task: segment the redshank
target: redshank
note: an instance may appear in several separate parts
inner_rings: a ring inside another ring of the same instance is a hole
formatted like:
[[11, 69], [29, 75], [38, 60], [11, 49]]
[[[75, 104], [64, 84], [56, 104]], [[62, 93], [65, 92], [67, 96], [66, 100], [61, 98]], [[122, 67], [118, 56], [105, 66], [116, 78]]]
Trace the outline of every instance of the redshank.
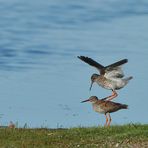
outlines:
[[110, 126], [111, 120], [112, 120], [110, 114], [110, 113], [115, 112], [121, 109], [127, 109], [128, 107], [128, 105], [124, 104], [117, 103], [110, 101], [106, 101], [104, 100], [107, 98], [99, 99], [95, 96], [91, 96], [90, 98], [86, 100], [81, 102], [81, 103], [89, 101], [91, 102], [93, 107], [94, 111], [104, 114], [105, 114], [106, 118], [106, 121], [105, 126]]
[[122, 78], [124, 77], [124, 74], [122, 70], [121, 65], [122, 65], [128, 62], [128, 60], [126, 59], [121, 60], [107, 66], [104, 66], [90, 58], [83, 56], [78, 56], [79, 59], [92, 66], [98, 69], [100, 73], [100, 75], [98, 74], [93, 74], [91, 77], [91, 82], [90, 91], [94, 82], [95, 82], [102, 87], [106, 89], [110, 89], [113, 92], [111, 96], [105, 97], [109, 100], [111, 100], [116, 97], [117, 97], [118, 94], [116, 93], [118, 92], [114, 91], [123, 88], [133, 77], [131, 76], [126, 78]]

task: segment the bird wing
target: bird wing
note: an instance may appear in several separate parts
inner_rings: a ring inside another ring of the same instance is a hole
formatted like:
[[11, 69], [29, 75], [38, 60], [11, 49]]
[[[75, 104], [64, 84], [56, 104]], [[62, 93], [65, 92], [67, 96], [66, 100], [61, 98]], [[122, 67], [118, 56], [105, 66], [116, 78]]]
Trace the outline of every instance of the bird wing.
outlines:
[[110, 112], [110, 113], [118, 110], [122, 104], [113, 102], [111, 101], [101, 101], [103, 102], [99, 104], [102, 109], [106, 112]]
[[108, 70], [106, 68], [104, 76], [105, 77], [108, 79], [115, 78], [120, 78], [124, 77], [124, 73], [121, 67], [122, 66], [117, 66], [119, 67], [115, 67]]
[[88, 57], [82, 56], [78, 56], [79, 59], [92, 66], [96, 68], [100, 71], [100, 74], [105, 75], [109, 78], [110, 77], [118, 77], [122, 78], [124, 75], [122, 70], [121, 67], [118, 67], [128, 62], [128, 60], [126, 59], [121, 60], [109, 65], [104, 67], [104, 66], [92, 59]]
[[101, 74], [104, 68], [104, 66], [99, 63], [88, 57], [82, 56], [78, 56], [79, 59], [92, 66], [96, 68], [100, 71]]
[[124, 77], [124, 75], [123, 71], [121, 67], [122, 65], [128, 62], [128, 60], [127, 59], [123, 59], [123, 60], [118, 61], [105, 67], [105, 72], [104, 76], [107, 78], [120, 78]]
[[117, 67], [122, 65], [128, 62], [128, 59], [125, 59], [118, 61], [114, 63], [104, 67], [106, 68], [104, 69], [109, 69], [113, 67]]

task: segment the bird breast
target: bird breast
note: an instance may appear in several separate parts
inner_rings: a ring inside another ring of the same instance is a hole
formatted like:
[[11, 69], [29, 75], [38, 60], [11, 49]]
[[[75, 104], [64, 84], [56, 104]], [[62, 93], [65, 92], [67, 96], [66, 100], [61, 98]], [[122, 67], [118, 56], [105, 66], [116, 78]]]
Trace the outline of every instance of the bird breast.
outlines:
[[113, 82], [112, 81], [108, 79], [109, 80], [101, 81], [97, 81], [97, 84], [104, 88], [108, 89], [112, 89], [113, 87], [113, 83], [112, 85]]

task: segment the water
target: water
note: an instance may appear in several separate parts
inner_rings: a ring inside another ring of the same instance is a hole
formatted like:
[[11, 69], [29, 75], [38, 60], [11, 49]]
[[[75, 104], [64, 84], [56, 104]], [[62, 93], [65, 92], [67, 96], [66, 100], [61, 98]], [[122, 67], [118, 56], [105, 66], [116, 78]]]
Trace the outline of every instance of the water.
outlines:
[[76, 56], [83, 55], [88, 56], [93, 58], [99, 62], [105, 65], [112, 63], [123, 58], [129, 58], [129, 63], [124, 65], [124, 69], [127, 76], [132, 75], [134, 78], [125, 88], [119, 91], [119, 96], [115, 101], [128, 104], [130, 109], [124, 110], [111, 114], [113, 119], [112, 124], [141, 123], [147, 123], [148, 119], [145, 115], [148, 111], [147, 105], [148, 101], [147, 89], [148, 85], [147, 81], [148, 65], [148, 9], [147, 11], [148, 3], [146, 0], [125, 1], [119, 0], [83, 0], [79, 1], [57, 0], [48, 0], [39, 1], [33, 0], [29, 1], [21, 0], [1, 0], [0, 3], [0, 77], [0, 102], [1, 100], [0, 109], [1, 117], [0, 124], [7, 125], [10, 121], [17, 122], [21, 128], [26, 122], [29, 127], [40, 127], [42, 126], [51, 128], [62, 127], [85, 126], [103, 125], [105, 119], [103, 115], [98, 114], [93, 111], [89, 103], [81, 104], [80, 102], [92, 95], [96, 95], [100, 98], [110, 95], [111, 91], [103, 89], [95, 85], [89, 93], [90, 75], [97, 70], [80, 61]]

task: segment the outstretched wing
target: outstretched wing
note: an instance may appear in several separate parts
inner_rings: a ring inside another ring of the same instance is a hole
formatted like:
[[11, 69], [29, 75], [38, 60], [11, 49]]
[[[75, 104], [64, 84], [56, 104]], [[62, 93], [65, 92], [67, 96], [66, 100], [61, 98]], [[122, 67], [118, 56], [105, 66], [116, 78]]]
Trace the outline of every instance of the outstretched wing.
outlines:
[[92, 66], [96, 68], [100, 71], [101, 74], [102, 72], [102, 71], [104, 68], [104, 66], [99, 63], [88, 57], [82, 56], [78, 56], [79, 59]]
[[121, 78], [125, 75], [124, 74], [120, 66], [128, 62], [128, 60], [126, 59], [121, 60], [109, 65], [104, 67], [104, 66], [92, 59], [88, 57], [82, 56], [78, 56], [79, 59], [92, 66], [96, 68], [100, 71], [100, 74], [105, 75], [106, 78], [116, 77]]
[[119, 66], [124, 64], [128, 62], [128, 59], [124, 59], [119, 61], [118, 61], [114, 63], [104, 67], [106, 68], [104, 69], [108, 69], [109, 70], [111, 68]]

